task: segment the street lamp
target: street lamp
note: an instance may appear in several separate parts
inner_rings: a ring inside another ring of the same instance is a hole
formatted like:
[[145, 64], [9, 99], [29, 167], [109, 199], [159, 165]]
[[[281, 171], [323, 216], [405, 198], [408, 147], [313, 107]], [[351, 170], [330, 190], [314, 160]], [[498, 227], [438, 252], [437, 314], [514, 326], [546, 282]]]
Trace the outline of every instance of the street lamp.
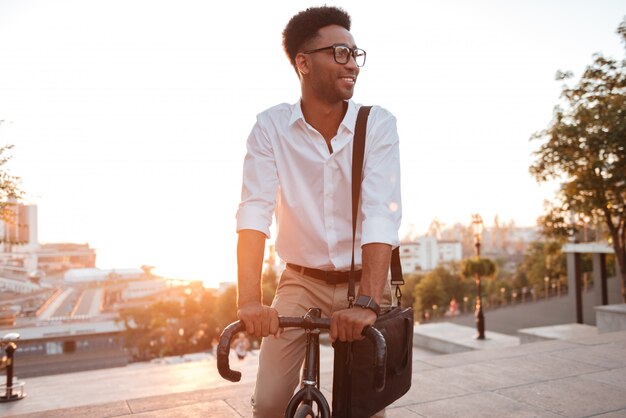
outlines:
[[[482, 306], [481, 279], [480, 274], [476, 274], [475, 278], [477, 289], [477, 293], [475, 313], [477, 332], [476, 339], [483, 340], [485, 339], [485, 321]], [[481, 216], [478, 214], [472, 214], [472, 226], [475, 243], [477, 261], [480, 261], [480, 251], [481, 241], [484, 225]]]

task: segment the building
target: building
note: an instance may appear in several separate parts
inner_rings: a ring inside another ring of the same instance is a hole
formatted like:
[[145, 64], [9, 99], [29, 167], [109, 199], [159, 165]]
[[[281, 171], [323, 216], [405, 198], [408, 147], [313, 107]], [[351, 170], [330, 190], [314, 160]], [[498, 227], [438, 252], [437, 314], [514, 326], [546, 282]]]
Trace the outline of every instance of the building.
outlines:
[[39, 245], [28, 252], [26, 267], [32, 271], [36, 270], [41, 271], [48, 275], [62, 273], [70, 269], [85, 268], [91, 268], [95, 267], [96, 259], [96, 252], [86, 243], [51, 243]]
[[96, 253], [87, 243], [78, 244], [74, 243], [59, 243], [39, 244], [38, 236], [37, 206], [15, 203], [8, 206], [11, 215], [9, 219], [0, 221], [0, 235], [2, 239], [0, 249], [0, 272], [8, 277], [12, 276], [22, 278], [33, 276], [49, 276], [62, 273], [69, 269], [78, 268], [95, 267]]
[[10, 252], [4, 252], [0, 253], [0, 266], [2, 274], [18, 277], [29, 277], [36, 276], [40, 278], [44, 276], [52, 276], [61, 274], [70, 269], [95, 267], [96, 257], [96, 253], [94, 249], [90, 248], [89, 244], [59, 243], [53, 243], [53, 244], [12, 246]]
[[[0, 277], [0, 293], [5, 294], [11, 293], [18, 294], [25, 294], [35, 292], [42, 290], [41, 286], [28, 280], [17, 279]], [[0, 302], [1, 302], [3, 298], [0, 298]]]
[[129, 359], [124, 346], [124, 322], [106, 321], [99, 322], [82, 322], [62, 323], [5, 329], [0, 329], [0, 333], [15, 332], [20, 335], [14, 361], [20, 377], [38, 376], [103, 368], [125, 366]]
[[[62, 278], [67, 292], [72, 291], [78, 296], [67, 295], [66, 299], [71, 300], [85, 302], [85, 296], [90, 294], [91, 304], [91, 310], [87, 305], [83, 310], [92, 313], [88, 316], [97, 316], [97, 310], [117, 309], [135, 301], [149, 301], [164, 294], [169, 288], [168, 281], [160, 276], [153, 275], [149, 267], [145, 266], [141, 268], [113, 269], [87, 268], [67, 270]], [[81, 310], [80, 308], [74, 308], [74, 314]]]
[[80, 268], [70, 269], [65, 272], [63, 276], [64, 280], [67, 284], [80, 284], [102, 282], [129, 281], [134, 280], [141, 280], [146, 278], [146, 273], [144, 269], [140, 268], [114, 269], [102, 269], [93, 267], [91, 268]]
[[400, 254], [403, 273], [409, 273], [417, 271], [429, 271], [435, 269], [441, 262], [458, 261], [462, 260], [462, 246], [460, 241], [437, 240], [435, 237], [428, 236], [418, 238], [416, 241], [402, 242], [400, 246]]
[[3, 252], [10, 252], [14, 245], [34, 246], [38, 244], [37, 233], [37, 205], [28, 205], [17, 203], [9, 203], [6, 208], [9, 217], [0, 221], [0, 235], [2, 238], [2, 248]]
[[502, 257], [511, 256], [517, 254], [524, 254], [530, 243], [541, 239], [541, 235], [538, 227], [504, 227], [496, 225], [492, 227], [487, 227], [483, 232], [481, 243], [481, 253], [493, 257]]

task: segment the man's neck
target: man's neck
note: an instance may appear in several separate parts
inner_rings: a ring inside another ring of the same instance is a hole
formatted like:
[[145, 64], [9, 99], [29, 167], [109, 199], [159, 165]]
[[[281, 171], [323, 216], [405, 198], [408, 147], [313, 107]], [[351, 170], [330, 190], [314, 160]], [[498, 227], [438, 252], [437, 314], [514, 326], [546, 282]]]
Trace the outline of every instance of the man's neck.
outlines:
[[330, 103], [303, 97], [301, 101], [301, 106], [304, 117], [307, 123], [314, 127], [321, 134], [328, 143], [331, 139], [335, 137], [339, 126], [345, 115], [348, 105], [347, 101], [342, 101], [334, 103]]

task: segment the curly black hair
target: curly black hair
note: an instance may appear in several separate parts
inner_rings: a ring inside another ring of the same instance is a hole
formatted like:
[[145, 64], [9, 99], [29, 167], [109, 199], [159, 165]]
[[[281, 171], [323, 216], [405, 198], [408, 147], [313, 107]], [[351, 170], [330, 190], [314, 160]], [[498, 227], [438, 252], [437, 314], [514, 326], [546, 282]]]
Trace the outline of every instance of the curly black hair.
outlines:
[[283, 47], [291, 63], [297, 71], [295, 60], [296, 55], [304, 44], [317, 36], [319, 29], [331, 25], [336, 25], [341, 26], [349, 31], [351, 26], [351, 19], [347, 12], [342, 9], [335, 7], [323, 6], [321, 7], [312, 7], [300, 12], [292, 17], [286, 26], [283, 32]]

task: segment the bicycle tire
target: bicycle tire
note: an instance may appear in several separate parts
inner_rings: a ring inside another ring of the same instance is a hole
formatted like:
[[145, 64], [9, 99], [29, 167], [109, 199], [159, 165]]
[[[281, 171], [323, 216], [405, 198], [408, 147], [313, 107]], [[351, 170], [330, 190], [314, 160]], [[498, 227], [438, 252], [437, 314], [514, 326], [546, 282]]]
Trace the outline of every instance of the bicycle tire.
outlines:
[[303, 404], [301, 404], [297, 409], [294, 415], [292, 416], [295, 418], [306, 418], [309, 416], [314, 418], [315, 416], [314, 412], [311, 405]]

